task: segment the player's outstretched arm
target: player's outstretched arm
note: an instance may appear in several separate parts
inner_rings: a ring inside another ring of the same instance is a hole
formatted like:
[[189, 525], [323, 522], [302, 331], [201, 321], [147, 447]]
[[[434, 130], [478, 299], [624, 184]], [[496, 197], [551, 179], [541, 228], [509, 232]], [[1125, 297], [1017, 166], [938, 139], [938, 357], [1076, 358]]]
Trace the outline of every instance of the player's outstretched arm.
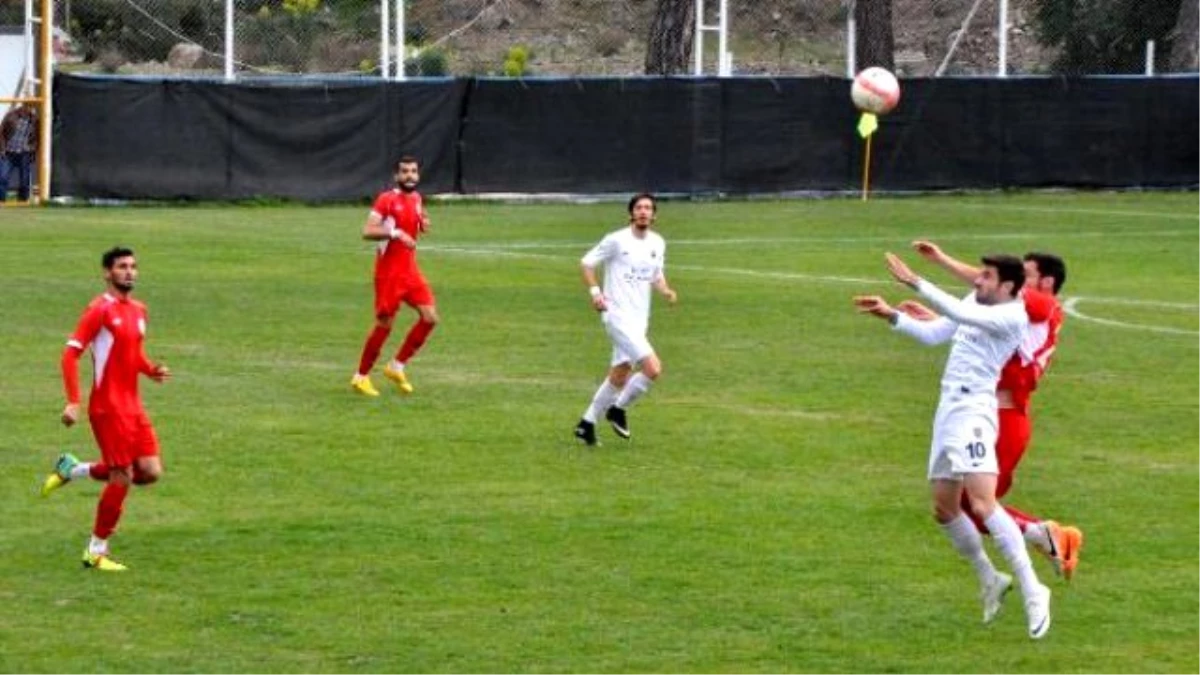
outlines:
[[924, 258], [942, 267], [964, 283], [972, 284], [980, 273], [980, 269], [955, 258], [947, 254], [935, 243], [925, 240], [917, 240], [912, 243], [913, 248]]

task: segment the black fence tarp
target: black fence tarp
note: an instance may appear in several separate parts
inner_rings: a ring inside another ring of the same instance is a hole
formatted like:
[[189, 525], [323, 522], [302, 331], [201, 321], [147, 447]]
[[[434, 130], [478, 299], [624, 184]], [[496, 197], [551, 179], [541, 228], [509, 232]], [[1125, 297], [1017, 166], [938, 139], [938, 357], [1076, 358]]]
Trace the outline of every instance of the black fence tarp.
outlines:
[[[232, 199], [264, 196], [319, 201], [363, 198], [389, 183], [389, 167], [402, 152], [418, 155], [424, 161], [423, 188], [428, 193], [602, 193], [647, 190], [682, 193], [755, 193], [856, 190], [862, 175], [862, 142], [854, 131], [858, 115], [849, 102], [847, 81], [834, 78], [646, 78], [549, 80], [477, 79], [395, 82], [362, 81], [245, 83], [59, 76], [55, 77], [56, 113], [53, 193], [83, 197]], [[1200, 181], [1200, 79], [1190, 77], [906, 79], [900, 108], [884, 118], [873, 142], [872, 186], [879, 190], [985, 189], [1019, 187], [1193, 187]]]
[[403, 151], [422, 157], [424, 189], [433, 192], [452, 192], [457, 171], [456, 145], [465, 83], [452, 81], [399, 85], [392, 83], [331, 83], [298, 85], [229, 85], [216, 82], [176, 80], [136, 81], [56, 76], [56, 113], [53, 194], [91, 197], [232, 199], [267, 196], [316, 201], [360, 198], [391, 182], [387, 169]]

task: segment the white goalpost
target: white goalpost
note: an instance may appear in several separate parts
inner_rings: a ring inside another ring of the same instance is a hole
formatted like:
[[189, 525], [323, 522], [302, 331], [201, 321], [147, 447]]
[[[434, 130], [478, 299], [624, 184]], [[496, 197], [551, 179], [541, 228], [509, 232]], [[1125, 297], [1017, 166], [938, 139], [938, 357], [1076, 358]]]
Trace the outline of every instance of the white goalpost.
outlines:
[[695, 13], [693, 63], [693, 75], [698, 76], [703, 75], [704, 63], [704, 32], [717, 32], [718, 43], [717, 58], [717, 73], [719, 77], [728, 77], [732, 75], [733, 60], [728, 48], [729, 21], [728, 16], [728, 0], [718, 0], [718, 10], [717, 23], [709, 24], [705, 22], [705, 0], [695, 0]]

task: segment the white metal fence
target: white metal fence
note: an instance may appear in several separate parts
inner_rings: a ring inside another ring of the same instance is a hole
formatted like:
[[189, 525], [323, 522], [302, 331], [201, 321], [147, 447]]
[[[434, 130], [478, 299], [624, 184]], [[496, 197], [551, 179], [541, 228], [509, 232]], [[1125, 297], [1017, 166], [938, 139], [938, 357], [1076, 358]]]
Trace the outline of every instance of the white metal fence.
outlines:
[[[623, 76], [643, 74], [649, 29], [659, 0], [55, 0], [58, 27], [65, 46], [59, 67], [94, 72], [161, 74], [206, 74], [233, 78], [279, 74], [335, 74], [374, 77], [498, 75], [519, 76]], [[1067, 38], [1048, 43], [1046, 23], [1038, 13], [1057, 0], [891, 0], [895, 68], [900, 76], [1046, 73], [1065, 68], [1092, 73], [1142, 72], [1149, 40], [1195, 41], [1195, 33], [1177, 30], [1178, 15], [1188, 0], [1057, 2], [1078, 8], [1079, 18], [1065, 17]], [[771, 75], [844, 75], [855, 67], [848, 37], [853, 0], [699, 0], [704, 9], [703, 52], [695, 52], [708, 73]], [[1088, 45], [1111, 44], [1113, 29], [1132, 45], [1106, 61], [1103, 53], [1081, 66], [1063, 66], [1063, 56]], [[0, 25], [20, 23], [21, 0], [0, 0]], [[1115, 29], [1093, 17], [1104, 7], [1124, 4], [1136, 8], [1129, 16], [1110, 17]], [[1155, 51], [1156, 71], [1172, 70], [1164, 45]], [[721, 64], [717, 46], [725, 44], [727, 59]]]

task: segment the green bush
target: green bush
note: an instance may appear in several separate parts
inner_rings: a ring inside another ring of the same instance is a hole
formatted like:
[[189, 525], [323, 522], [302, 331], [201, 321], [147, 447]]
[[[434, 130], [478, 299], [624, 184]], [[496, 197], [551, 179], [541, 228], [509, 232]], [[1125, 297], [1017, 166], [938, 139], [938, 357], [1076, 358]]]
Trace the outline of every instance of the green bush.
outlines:
[[503, 66], [503, 74], [508, 77], [522, 77], [528, 74], [528, 63], [529, 53], [526, 47], [519, 45], [509, 47]]
[[441, 49], [435, 48], [421, 50], [413, 57], [405, 60], [405, 75], [412, 77], [438, 77], [447, 76], [449, 72], [447, 55]]

